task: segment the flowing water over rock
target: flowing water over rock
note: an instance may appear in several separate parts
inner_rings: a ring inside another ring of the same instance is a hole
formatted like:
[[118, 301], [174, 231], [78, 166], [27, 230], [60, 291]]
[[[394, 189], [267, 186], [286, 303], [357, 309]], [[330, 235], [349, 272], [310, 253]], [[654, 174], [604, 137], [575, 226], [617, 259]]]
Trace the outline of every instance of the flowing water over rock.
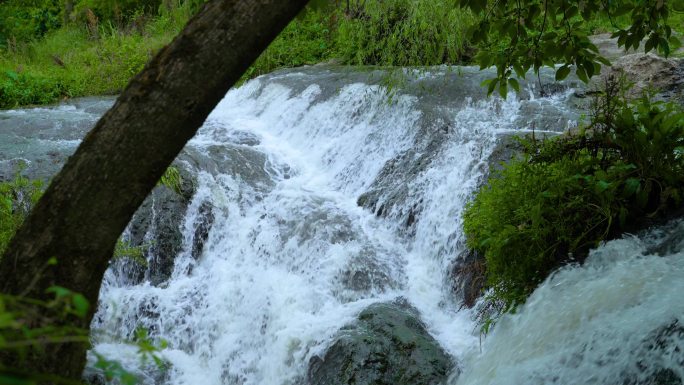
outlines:
[[562, 268], [536, 290], [518, 314], [506, 316], [483, 343], [480, 351], [473, 351], [466, 359], [466, 370], [456, 383], [472, 385], [485, 384], [579, 384], [650, 385], [681, 384], [684, 377], [684, 246], [684, 222], [679, 221], [638, 237], [628, 235], [623, 239], [612, 241], [592, 252], [584, 266]]
[[[490, 75], [471, 68], [440, 68], [398, 76], [383, 71], [312, 67], [264, 76], [228, 93], [176, 161], [186, 180], [180, 195], [159, 186], [138, 212], [125, 234], [134, 244], [147, 244], [148, 268], [117, 260], [106, 274], [93, 327], [94, 351], [122, 362], [127, 368], [139, 372], [148, 384], [322, 384], [333, 378], [380, 384], [445, 383], [491, 383], [571, 383], [572, 370], [588, 374], [590, 365], [611, 365], [613, 339], [630, 336], [624, 351], [638, 352], [652, 333], [658, 349], [681, 349], [681, 321], [667, 316], [682, 312], [674, 306], [659, 309], [667, 299], [642, 308], [653, 320], [634, 333], [642, 318], [632, 319], [623, 331], [607, 333], [618, 321], [620, 304], [640, 300], [630, 295], [669, 269], [663, 280], [676, 279], [677, 259], [660, 258], [654, 263], [623, 242], [641, 242], [633, 239], [617, 242], [630, 250], [623, 258], [596, 257], [585, 267], [564, 270], [545, 284], [518, 316], [506, 318], [481, 345], [471, 310], [463, 310], [452, 272], [456, 257], [464, 250], [460, 216], [466, 203], [495, 164], [512, 154], [508, 138], [515, 133], [555, 134], [571, 127], [578, 118], [576, 99], [567, 84], [553, 87], [556, 93], [542, 98], [531, 83], [518, 97], [486, 99], [479, 83]], [[58, 124], [38, 127], [28, 140], [13, 125], [18, 116], [34, 114], [56, 122], [67, 109], [77, 116], [88, 112], [78, 105], [49, 109], [0, 112], [1, 159], [25, 158], [35, 163], [41, 148], [20, 145], [58, 129]], [[168, 340], [170, 347], [161, 354], [172, 366], [163, 374], [141, 365], [135, 348], [125, 343], [139, 326], [148, 329], [151, 336]], [[619, 291], [597, 295], [639, 270], [643, 284], [625, 282], [628, 298], [616, 301]], [[64, 126], [71, 144], [63, 153], [67, 156], [87, 129], [75, 118]], [[666, 364], [647, 359], [633, 364], [661, 368], [660, 376], [682, 375]], [[583, 333], [584, 325], [600, 325], [592, 338]], [[618, 246], [596, 253], [621, 255]], [[582, 383], [601, 383], [602, 372]], [[628, 378], [633, 367], [613, 370]], [[565, 351], [554, 352], [569, 341], [575, 343]], [[602, 349], [608, 353], [593, 356], [586, 352]], [[675, 296], [679, 288], [672, 284], [668, 292]], [[356, 369], [344, 375], [341, 365]]]

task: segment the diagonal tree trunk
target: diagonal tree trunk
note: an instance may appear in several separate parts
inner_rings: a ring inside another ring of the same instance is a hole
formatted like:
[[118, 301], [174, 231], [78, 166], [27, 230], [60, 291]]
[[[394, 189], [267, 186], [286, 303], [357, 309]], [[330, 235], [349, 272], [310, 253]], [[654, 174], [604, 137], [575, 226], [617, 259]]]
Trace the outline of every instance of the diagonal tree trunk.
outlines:
[[[275, 37], [303, 8], [308, 0], [209, 0], [173, 42], [158, 53], [138, 76], [132, 80], [110, 111], [103, 116], [51, 184], [12, 241], [0, 263], [0, 292], [34, 298], [46, 298], [45, 290], [52, 285], [59, 285], [84, 294], [93, 307], [80, 326], [87, 328], [91, 320], [102, 280], [116, 241], [136, 210], [186, 143], [196, 132], [208, 115], [228, 90]], [[19, 365], [27, 370], [54, 373], [69, 378], [79, 379], [85, 363], [85, 346], [73, 344], [50, 346], [41, 359], [31, 356], [22, 363], [6, 353], [0, 355], [0, 366]], [[59, 262], [54, 266], [47, 264], [53, 256]]]

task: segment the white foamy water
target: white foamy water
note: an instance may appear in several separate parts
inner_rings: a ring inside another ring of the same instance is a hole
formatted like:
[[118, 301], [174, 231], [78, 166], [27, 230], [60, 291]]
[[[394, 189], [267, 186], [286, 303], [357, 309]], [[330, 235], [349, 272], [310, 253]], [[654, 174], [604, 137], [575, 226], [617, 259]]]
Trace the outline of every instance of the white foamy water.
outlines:
[[[684, 253], [681, 244], [673, 251], [660, 256], [647, 249], [653, 239], [628, 236], [624, 239], [612, 241], [594, 251], [583, 267], [567, 267], [555, 274], [536, 290], [517, 315], [506, 315], [483, 344], [481, 352], [473, 351], [467, 358], [465, 365], [467, 369], [456, 383], [472, 385], [485, 384], [676, 384], [681, 381], [666, 380], [668, 370], [679, 378], [684, 378], [684, 299]], [[683, 232], [684, 225], [674, 231]]]
[[[138, 372], [150, 383], [179, 384], [300, 384], [305, 377], [310, 357], [323, 353], [337, 331], [370, 304], [404, 297], [418, 310], [428, 330], [453, 357], [456, 364], [465, 370], [464, 383], [530, 383], [499, 380], [533, 378], [539, 383], [573, 383], [549, 380], [547, 366], [568, 359], [559, 351], [546, 358], [545, 347], [536, 346], [549, 339], [549, 350], [570, 340], [585, 319], [601, 318], [600, 304], [617, 304], [608, 292], [593, 309], [564, 317], [557, 327], [552, 315], [582, 303], [581, 297], [563, 305], [557, 292], [582, 287], [587, 296], [609, 284], [601, 281], [602, 274], [568, 269], [538, 291], [518, 318], [506, 318], [479, 350], [479, 336], [469, 311], [459, 311], [458, 299], [452, 298], [448, 268], [460, 251], [464, 240], [460, 230], [462, 210], [486, 174], [497, 139], [502, 133], [544, 128], [534, 124], [526, 125], [525, 110], [542, 105], [549, 114], [541, 117], [537, 108], [533, 120], [550, 119], [562, 129], [568, 125], [566, 95], [532, 100], [465, 98], [458, 89], [481, 81], [468, 76], [443, 83], [447, 97], [435, 97], [410, 87], [388, 97], [382, 85], [318, 69], [302, 73], [291, 72], [260, 78], [228, 93], [187, 148], [180, 160], [196, 173], [196, 190], [180, 227], [183, 235], [182, 251], [175, 257], [173, 272], [163, 284], [132, 283], [118, 270], [109, 270], [102, 286], [101, 301], [94, 323], [94, 350]], [[153, 337], [168, 340], [170, 347], [160, 354], [172, 365], [166, 374], [140, 368], [136, 352], [124, 343], [139, 325], [148, 329]], [[193, 253], [198, 223], [206, 222], [205, 208], [210, 206], [213, 220], [200, 254]], [[377, 207], [385, 208], [382, 217], [359, 205], [357, 199], [368, 191], [380, 191]], [[622, 268], [598, 263], [587, 266], [589, 272], [603, 270], [609, 275]], [[210, 167], [192, 160], [194, 155], [213, 159]], [[542, 300], [550, 309], [544, 317], [534, 304]], [[497, 361], [506, 366], [477, 366], [481, 361]], [[642, 263], [640, 258], [626, 258], [621, 264]]]

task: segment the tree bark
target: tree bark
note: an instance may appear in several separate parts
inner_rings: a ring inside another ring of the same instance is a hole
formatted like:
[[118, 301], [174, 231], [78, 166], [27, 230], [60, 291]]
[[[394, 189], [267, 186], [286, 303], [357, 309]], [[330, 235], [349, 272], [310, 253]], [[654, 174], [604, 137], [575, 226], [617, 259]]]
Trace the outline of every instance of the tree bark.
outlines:
[[[0, 292], [34, 298], [47, 298], [46, 289], [54, 284], [84, 294], [91, 304], [90, 313], [79, 325], [88, 329], [97, 303], [100, 286], [116, 241], [138, 207], [153, 188], [166, 169], [228, 90], [284, 27], [302, 10], [308, 0], [209, 0], [171, 44], [160, 51], [141, 72], [132, 80], [111, 109], [103, 116], [52, 182], [13, 239], [0, 263]], [[6, 353], [0, 354], [0, 366], [17, 365], [29, 371], [52, 373], [74, 379], [80, 378], [85, 362], [85, 346], [73, 344], [50, 346], [42, 357], [31, 356], [22, 362]], [[54, 267], [47, 262], [54, 256], [58, 262]]]

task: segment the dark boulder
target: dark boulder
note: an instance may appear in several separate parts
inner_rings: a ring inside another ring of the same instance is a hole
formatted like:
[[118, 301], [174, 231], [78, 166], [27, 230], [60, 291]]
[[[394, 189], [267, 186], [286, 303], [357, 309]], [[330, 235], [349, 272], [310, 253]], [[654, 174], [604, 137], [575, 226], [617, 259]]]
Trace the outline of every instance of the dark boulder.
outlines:
[[152, 285], [157, 286], [167, 281], [173, 272], [175, 257], [182, 251], [183, 238], [181, 226], [190, 200], [194, 192], [193, 176], [178, 164], [182, 180], [180, 192], [163, 185], [157, 186], [138, 209], [128, 227], [128, 240], [132, 246], [141, 246], [144, 250], [144, 255], [149, 265], [145, 268], [128, 264], [126, 277], [133, 285], [148, 279]]
[[309, 363], [308, 382], [311, 385], [422, 385], [443, 384], [454, 367], [451, 357], [440, 347], [438, 343], [426, 330], [419, 318], [418, 312], [403, 299], [394, 302], [373, 304], [360, 313], [356, 322], [341, 329], [333, 344], [329, 347], [323, 357], [314, 356]]
[[466, 249], [453, 261], [450, 270], [449, 279], [451, 283], [450, 287], [454, 298], [461, 301], [462, 305], [468, 308], [472, 308], [483, 292], [486, 284], [485, 267], [485, 261], [483, 256], [475, 250], [470, 250]]

